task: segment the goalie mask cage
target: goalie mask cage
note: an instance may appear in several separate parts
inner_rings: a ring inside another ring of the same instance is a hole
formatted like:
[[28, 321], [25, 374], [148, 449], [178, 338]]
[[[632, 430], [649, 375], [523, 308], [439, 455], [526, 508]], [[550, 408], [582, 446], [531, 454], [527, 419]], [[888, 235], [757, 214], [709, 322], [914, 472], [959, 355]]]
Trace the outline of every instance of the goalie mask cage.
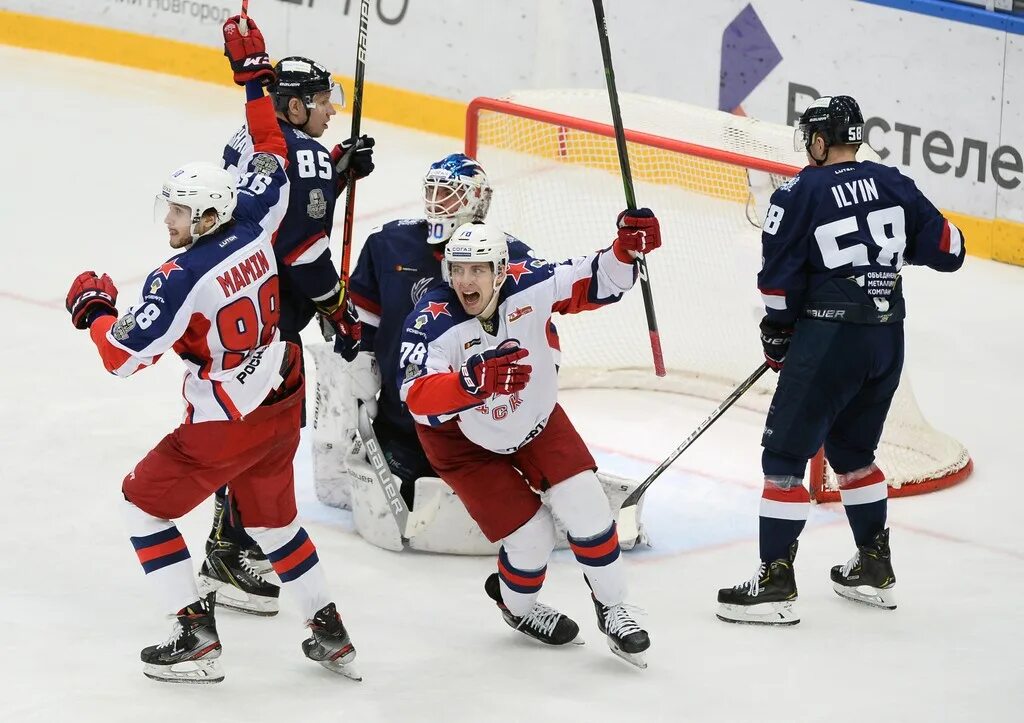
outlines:
[[[626, 94], [620, 97], [632, 176], [639, 204], [656, 210], [666, 243], [651, 259], [650, 272], [668, 376], [655, 377], [641, 295], [630, 292], [621, 302], [595, 313], [554, 318], [561, 342], [560, 385], [564, 388], [599, 387], [672, 391], [719, 401], [763, 359], [755, 330], [764, 310], [754, 281], [760, 265], [760, 217], [773, 190], [799, 171], [804, 155], [793, 150], [792, 128], [662, 99]], [[465, 152], [482, 163], [495, 190], [488, 219], [532, 246], [538, 255], [556, 260], [606, 247], [614, 237], [614, 221], [625, 202], [607, 96], [604, 90], [544, 90], [518, 92], [501, 99], [477, 98], [468, 106]], [[891, 496], [915, 494], [953, 485], [971, 473], [971, 459], [961, 443], [927, 424], [905, 374], [892, 404], [876, 461], [888, 478]], [[819, 452], [809, 470], [810, 493], [820, 502], [839, 500], [837, 480]], [[766, 412], [777, 375], [767, 374], [738, 404]], [[859, 157], [871, 158], [873, 154], [865, 144]]]

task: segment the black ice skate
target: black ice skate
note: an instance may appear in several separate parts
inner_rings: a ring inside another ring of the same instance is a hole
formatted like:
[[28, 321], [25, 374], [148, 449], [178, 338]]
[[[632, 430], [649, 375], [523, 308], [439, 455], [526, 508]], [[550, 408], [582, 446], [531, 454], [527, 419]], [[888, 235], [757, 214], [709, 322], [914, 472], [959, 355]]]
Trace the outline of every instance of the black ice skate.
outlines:
[[893, 609], [897, 607], [893, 590], [896, 580], [892, 566], [889, 544], [889, 530], [886, 528], [877, 533], [868, 545], [860, 547], [852, 558], [844, 565], [837, 565], [830, 570], [834, 590], [841, 596], [859, 602], [885, 609]]
[[199, 593], [204, 596], [216, 592], [216, 605], [237, 611], [260, 616], [273, 616], [279, 612], [278, 599], [280, 588], [262, 577], [242, 552], [240, 547], [231, 542], [221, 541], [215, 544], [202, 565], [198, 581]]
[[179, 612], [170, 638], [164, 643], [144, 648], [140, 656], [144, 666], [143, 674], [155, 681], [195, 684], [208, 684], [222, 682], [224, 675], [217, 661], [222, 651], [216, 628], [212, 606], [198, 601]]
[[583, 645], [584, 641], [579, 636], [579, 626], [571, 618], [544, 604], [537, 602], [525, 616], [515, 616], [506, 607], [501, 596], [498, 573], [492, 573], [485, 582], [485, 592], [498, 606], [506, 623], [511, 627], [545, 644], [556, 646], [571, 644]]
[[[212, 527], [205, 546], [205, 550], [207, 557], [211, 554], [218, 544], [236, 544], [223, 534], [226, 510], [220, 498], [214, 496], [214, 518]], [[275, 573], [269, 560], [256, 543], [254, 543], [248, 547], [242, 547], [241, 553], [248, 561], [250, 567], [260, 576], [265, 578]]]
[[360, 682], [362, 678], [351, 664], [356, 656], [356, 652], [333, 601], [317, 612], [313, 619], [306, 622], [313, 635], [302, 642], [302, 648], [306, 657], [319, 663], [329, 670]]
[[716, 617], [727, 622], [769, 625], [794, 625], [800, 620], [792, 608], [793, 602], [798, 598], [793, 565], [798, 545], [795, 540], [789, 548], [789, 556], [769, 563], [762, 562], [754, 576], [749, 580], [731, 588], [720, 589], [718, 593], [719, 610]]
[[602, 604], [592, 595], [599, 627], [602, 633], [606, 635], [609, 647], [613, 653], [641, 669], [646, 669], [647, 663], [644, 653], [650, 646], [649, 634], [639, 626], [633, 617], [629, 606], [622, 604], [607, 606]]

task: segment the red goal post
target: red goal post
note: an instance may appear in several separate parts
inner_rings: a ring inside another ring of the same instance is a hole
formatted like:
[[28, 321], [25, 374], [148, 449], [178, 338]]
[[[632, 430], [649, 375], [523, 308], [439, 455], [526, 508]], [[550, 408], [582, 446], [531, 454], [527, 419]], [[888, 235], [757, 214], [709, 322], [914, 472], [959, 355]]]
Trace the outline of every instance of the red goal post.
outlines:
[[[753, 280], [760, 263], [759, 221], [772, 190], [800, 170], [804, 157], [792, 149], [792, 129], [661, 99], [625, 94], [620, 99], [638, 204], [653, 207], [661, 220], [665, 245], [650, 265], [669, 377], [658, 380], [643, 353], [643, 314], [631, 297], [583, 320], [562, 316], [556, 320], [564, 349], [559, 383], [564, 387], [636, 388], [678, 392], [719, 400], [762, 359], [755, 330], [762, 309]], [[482, 163], [495, 190], [490, 219], [531, 245], [540, 255], [563, 258], [606, 245], [623, 202], [613, 130], [605, 91], [523, 91], [502, 99], [476, 98], [467, 108], [465, 152]], [[917, 494], [953, 485], [969, 475], [973, 464], [962, 444], [926, 423], [905, 375], [893, 404], [878, 455], [893, 496]], [[808, 472], [812, 497], [822, 502], [839, 500], [837, 481], [819, 451]], [[776, 378], [767, 374], [739, 405], [765, 412]], [[860, 157], [875, 156], [866, 146]]]

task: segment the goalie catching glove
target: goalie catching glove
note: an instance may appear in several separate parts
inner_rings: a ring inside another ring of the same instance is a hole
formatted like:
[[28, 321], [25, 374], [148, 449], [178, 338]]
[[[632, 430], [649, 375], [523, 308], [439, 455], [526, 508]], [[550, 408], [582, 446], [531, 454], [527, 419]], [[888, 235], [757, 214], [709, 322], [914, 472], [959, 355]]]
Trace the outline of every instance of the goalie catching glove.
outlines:
[[247, 34], [242, 34], [239, 24], [241, 17], [236, 15], [227, 19], [223, 25], [222, 30], [224, 41], [224, 54], [229, 60], [234, 76], [234, 82], [239, 85], [245, 85], [248, 81], [256, 80], [265, 85], [273, 82], [276, 76], [265, 47], [265, 42], [260, 30], [251, 18], [247, 18], [248, 30]]
[[66, 298], [66, 309], [71, 314], [73, 325], [78, 329], [87, 329], [98, 316], [108, 315], [117, 316], [116, 304], [117, 290], [111, 278], [105, 273], [99, 278], [94, 271], [86, 271], [78, 275], [73, 282]]
[[639, 253], [646, 254], [658, 248], [662, 245], [660, 233], [660, 224], [653, 212], [647, 208], [621, 211], [617, 219], [618, 233], [613, 245], [617, 258], [629, 264]]
[[509, 395], [522, 390], [528, 383], [532, 369], [531, 365], [518, 363], [530, 353], [516, 344], [506, 342], [505, 346], [489, 350], [470, 356], [463, 365], [460, 371], [460, 383], [465, 390], [477, 398], [484, 399], [494, 394]]

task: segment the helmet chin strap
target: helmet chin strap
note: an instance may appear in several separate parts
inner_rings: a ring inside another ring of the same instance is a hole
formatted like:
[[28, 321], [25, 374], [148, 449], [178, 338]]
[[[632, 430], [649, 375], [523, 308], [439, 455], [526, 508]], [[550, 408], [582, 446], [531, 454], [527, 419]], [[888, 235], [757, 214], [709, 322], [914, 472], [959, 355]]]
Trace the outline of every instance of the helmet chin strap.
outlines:
[[506, 274], [502, 273], [500, 276], [496, 276], [493, 285], [493, 291], [492, 296], [488, 303], [482, 312], [476, 317], [483, 320], [490, 319], [496, 310], [498, 303], [500, 289], [506, 279]]

